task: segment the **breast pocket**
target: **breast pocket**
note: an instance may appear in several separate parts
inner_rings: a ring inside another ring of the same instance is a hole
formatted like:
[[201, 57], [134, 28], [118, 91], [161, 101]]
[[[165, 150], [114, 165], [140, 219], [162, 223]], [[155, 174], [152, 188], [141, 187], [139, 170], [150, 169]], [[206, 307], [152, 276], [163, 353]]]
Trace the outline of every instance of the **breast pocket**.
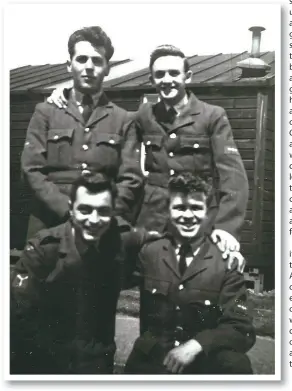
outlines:
[[58, 167], [67, 166], [72, 162], [72, 146], [74, 130], [73, 127], [69, 129], [51, 129], [48, 131], [47, 150], [47, 159], [49, 165]]
[[158, 156], [161, 152], [162, 147], [163, 143], [163, 136], [157, 135], [146, 135], [143, 140], [143, 142], [145, 146], [146, 159], [145, 164], [146, 170], [148, 170], [152, 171], [154, 165], [158, 160]]
[[212, 152], [209, 138], [182, 137], [180, 139], [179, 153], [184, 156], [188, 155], [193, 157], [194, 163], [194, 168], [201, 170], [206, 170], [210, 169], [211, 163], [211, 158]]
[[148, 320], [148, 325], [154, 327], [158, 330], [161, 330], [173, 324], [174, 311], [175, 307], [171, 300], [169, 296], [171, 283], [170, 282], [158, 280], [154, 278], [148, 277], [145, 279], [144, 286], [142, 297], [143, 307]]
[[[120, 163], [120, 159], [122, 144], [122, 138], [119, 134], [103, 133], [97, 133], [95, 141], [95, 148], [93, 165], [96, 165], [96, 168], [104, 168], [112, 170], [113, 169], [116, 171], [118, 168]], [[110, 175], [114, 175], [111, 172]]]

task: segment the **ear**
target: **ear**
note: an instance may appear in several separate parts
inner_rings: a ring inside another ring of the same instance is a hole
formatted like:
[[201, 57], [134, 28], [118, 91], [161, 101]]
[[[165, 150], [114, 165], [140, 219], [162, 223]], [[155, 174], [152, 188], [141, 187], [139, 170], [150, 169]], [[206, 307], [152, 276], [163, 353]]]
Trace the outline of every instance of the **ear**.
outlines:
[[67, 60], [67, 70], [70, 74], [72, 70], [72, 64], [70, 60]]
[[149, 76], [149, 80], [152, 85], [156, 84], [154, 82], [154, 80], [152, 74]]
[[105, 70], [105, 76], [108, 76], [110, 71], [110, 65], [108, 62]]
[[192, 74], [194, 73], [190, 70], [186, 72], [186, 80], [185, 81], [186, 83], [190, 83], [192, 79]]
[[69, 208], [69, 213], [72, 218], [73, 213], [73, 209], [72, 211], [73, 207], [71, 200], [69, 198], [68, 202]]

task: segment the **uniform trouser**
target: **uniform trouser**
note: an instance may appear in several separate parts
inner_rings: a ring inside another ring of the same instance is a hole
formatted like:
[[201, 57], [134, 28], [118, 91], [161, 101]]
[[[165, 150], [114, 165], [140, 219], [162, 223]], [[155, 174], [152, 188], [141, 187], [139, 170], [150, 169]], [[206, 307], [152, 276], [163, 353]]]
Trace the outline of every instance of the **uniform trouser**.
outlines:
[[[205, 355], [204, 353], [200, 353], [192, 364], [185, 368], [183, 374], [253, 374], [251, 363], [247, 355], [239, 352], [228, 350], [221, 350]], [[163, 360], [166, 354], [157, 346], [152, 349], [151, 352], [146, 354], [139, 350], [133, 349], [126, 363], [124, 373], [127, 374], [170, 374], [163, 365]]]

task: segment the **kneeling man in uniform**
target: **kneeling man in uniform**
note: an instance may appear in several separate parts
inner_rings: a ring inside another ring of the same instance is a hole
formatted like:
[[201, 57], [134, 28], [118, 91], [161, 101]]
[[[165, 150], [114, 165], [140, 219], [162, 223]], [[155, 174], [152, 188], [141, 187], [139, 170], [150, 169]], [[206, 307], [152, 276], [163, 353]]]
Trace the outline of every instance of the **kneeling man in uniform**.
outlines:
[[218, 248], [203, 231], [202, 225], [207, 215], [207, 207], [211, 190], [210, 184], [198, 177], [185, 173], [169, 179], [169, 221], [165, 236], [145, 244], [139, 255], [138, 272], [142, 278], [142, 292], [141, 315], [147, 327], [143, 334], [136, 340], [125, 367], [125, 372], [131, 374], [252, 374], [251, 364], [246, 352], [255, 344], [255, 332], [247, 308], [246, 298], [247, 294], [243, 275], [237, 271], [235, 262], [230, 270], [226, 266], [226, 262]]

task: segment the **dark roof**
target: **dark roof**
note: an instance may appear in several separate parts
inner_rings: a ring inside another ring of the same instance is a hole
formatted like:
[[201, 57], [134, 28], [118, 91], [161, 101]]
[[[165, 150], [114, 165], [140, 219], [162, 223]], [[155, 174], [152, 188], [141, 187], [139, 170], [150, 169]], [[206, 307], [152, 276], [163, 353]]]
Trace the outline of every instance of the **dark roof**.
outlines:
[[[193, 73], [191, 84], [195, 84], [206, 83], [210, 84], [225, 83], [232, 83], [240, 81], [240, 77], [242, 72], [240, 68], [238, 68], [237, 63], [242, 60], [249, 58], [250, 54], [246, 51], [245, 52], [234, 54], [224, 54], [220, 53], [212, 55], [195, 55], [188, 58], [189, 59], [190, 67]], [[105, 82], [105, 88], [132, 88], [145, 86], [150, 86], [149, 77], [149, 68], [145, 68], [135, 72], [113, 79], [109, 80]], [[256, 78], [265, 80], [274, 78], [275, 70], [275, 52], [262, 52], [259, 57], [272, 67], [268, 74], [261, 78]]]
[[[47, 88], [57, 83], [68, 81], [72, 78], [71, 77], [67, 70], [67, 66], [65, 62], [60, 64], [30, 65], [24, 66], [10, 70], [10, 91], [23, 91]], [[123, 64], [131, 60], [127, 59], [126, 60], [116, 61], [110, 61], [111, 68], [112, 67]]]
[[[221, 84], [226, 85], [238, 83], [265, 83], [269, 81], [273, 82], [275, 74], [275, 52], [262, 52], [259, 57], [272, 67], [265, 77], [249, 79], [241, 79], [241, 69], [236, 65], [240, 61], [250, 57], [250, 53], [246, 51], [241, 53], [224, 54], [220, 53], [212, 55], [194, 55], [189, 58], [190, 67], [193, 73], [191, 85], [203, 84], [212, 85], [217, 85]], [[70, 80], [71, 76], [67, 71], [66, 63], [61, 64], [50, 64], [35, 66], [30, 65], [10, 70], [10, 91], [16, 92], [35, 91], [41, 91], [56, 84]], [[125, 89], [146, 88], [150, 87], [149, 76], [149, 69], [147, 67], [140, 70], [127, 74], [123, 76], [105, 81], [104, 86], [105, 90], [116, 89]], [[129, 62], [131, 60], [123, 60], [110, 63], [112, 67]]]

